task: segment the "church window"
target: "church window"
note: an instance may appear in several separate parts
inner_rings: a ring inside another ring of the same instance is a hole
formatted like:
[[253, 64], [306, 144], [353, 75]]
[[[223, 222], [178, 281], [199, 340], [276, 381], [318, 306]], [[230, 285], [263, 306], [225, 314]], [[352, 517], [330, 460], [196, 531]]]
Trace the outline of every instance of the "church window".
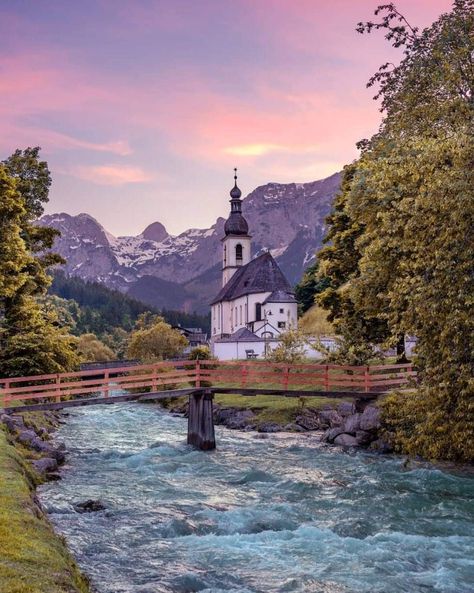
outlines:
[[278, 328], [285, 329], [286, 327], [286, 322], [280, 321], [278, 323]]
[[284, 313], [284, 309], [282, 308], [281, 307], [279, 311], [281, 315], [282, 314]]
[[236, 245], [235, 250], [236, 260], [237, 264], [242, 264], [243, 258], [243, 248], [241, 244], [240, 243]]
[[240, 326], [242, 323], [242, 305], [240, 305]]
[[227, 248], [225, 244], [224, 246], [224, 267], [226, 266], [227, 262]]
[[262, 307], [261, 303], [256, 303], [255, 308], [256, 316], [255, 314], [256, 320], [257, 321], [261, 321], [262, 319]]

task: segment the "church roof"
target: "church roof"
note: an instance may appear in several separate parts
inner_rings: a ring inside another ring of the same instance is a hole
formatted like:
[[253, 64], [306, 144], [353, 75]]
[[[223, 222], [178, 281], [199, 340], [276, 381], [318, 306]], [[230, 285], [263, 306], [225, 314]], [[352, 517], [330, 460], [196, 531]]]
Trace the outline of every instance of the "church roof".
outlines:
[[296, 302], [296, 300], [293, 292], [289, 292], [280, 290], [276, 290], [271, 293], [264, 302], [263, 304], [272, 303], [292, 303]]
[[261, 341], [262, 339], [248, 329], [244, 327], [245, 328], [241, 328], [232, 334], [225, 337], [219, 338], [214, 341], [218, 342], [244, 342]]
[[225, 223], [224, 228], [225, 235], [242, 235], [247, 236], [249, 232], [248, 224], [246, 220], [243, 216], [241, 212], [231, 212], [231, 213]]
[[266, 252], [238, 269], [225, 286], [220, 291], [210, 304], [212, 305], [221, 301], [230, 301], [245, 295], [266, 292], [274, 293], [278, 291], [286, 294], [293, 295], [293, 290], [274, 259], [270, 253]]

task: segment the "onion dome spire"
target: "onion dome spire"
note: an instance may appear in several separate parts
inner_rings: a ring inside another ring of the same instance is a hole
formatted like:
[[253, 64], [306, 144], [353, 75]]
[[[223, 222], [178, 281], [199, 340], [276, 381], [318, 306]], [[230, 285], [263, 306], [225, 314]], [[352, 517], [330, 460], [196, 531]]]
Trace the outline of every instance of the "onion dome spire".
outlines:
[[226, 235], [248, 235], [248, 224], [242, 214], [242, 210], [241, 191], [237, 185], [237, 168], [234, 168], [234, 187], [230, 190], [231, 201], [230, 199], [231, 207], [231, 213], [225, 224], [224, 229]]

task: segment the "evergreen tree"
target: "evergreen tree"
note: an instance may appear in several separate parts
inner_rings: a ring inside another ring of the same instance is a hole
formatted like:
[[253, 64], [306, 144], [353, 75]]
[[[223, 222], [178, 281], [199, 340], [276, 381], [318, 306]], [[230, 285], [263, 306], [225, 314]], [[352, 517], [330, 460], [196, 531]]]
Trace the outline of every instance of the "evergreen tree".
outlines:
[[311, 308], [315, 303], [316, 296], [327, 288], [329, 284], [328, 279], [319, 277], [318, 273], [319, 265], [318, 259], [306, 269], [300, 281], [295, 288], [295, 293], [298, 304], [299, 313], [303, 314]]

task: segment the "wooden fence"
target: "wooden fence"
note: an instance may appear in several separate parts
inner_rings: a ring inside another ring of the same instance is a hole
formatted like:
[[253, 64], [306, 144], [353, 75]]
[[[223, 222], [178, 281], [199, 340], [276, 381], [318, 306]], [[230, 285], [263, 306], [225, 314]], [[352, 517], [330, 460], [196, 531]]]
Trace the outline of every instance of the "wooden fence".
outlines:
[[51, 400], [57, 402], [100, 395], [105, 398], [112, 398], [116, 395], [132, 391], [139, 393], [154, 392], [191, 386], [197, 388], [212, 387], [215, 392], [218, 388], [255, 389], [263, 388], [273, 389], [280, 394], [294, 390], [313, 392], [319, 392], [323, 395], [342, 391], [358, 393], [380, 393], [396, 387], [407, 386], [416, 380], [416, 373], [411, 364], [364, 366], [350, 366], [307, 364], [291, 364], [250, 361], [241, 362], [207, 361], [179, 361], [113, 368], [108, 368], [66, 373], [0, 379], [0, 405], [5, 408], [36, 400]]

